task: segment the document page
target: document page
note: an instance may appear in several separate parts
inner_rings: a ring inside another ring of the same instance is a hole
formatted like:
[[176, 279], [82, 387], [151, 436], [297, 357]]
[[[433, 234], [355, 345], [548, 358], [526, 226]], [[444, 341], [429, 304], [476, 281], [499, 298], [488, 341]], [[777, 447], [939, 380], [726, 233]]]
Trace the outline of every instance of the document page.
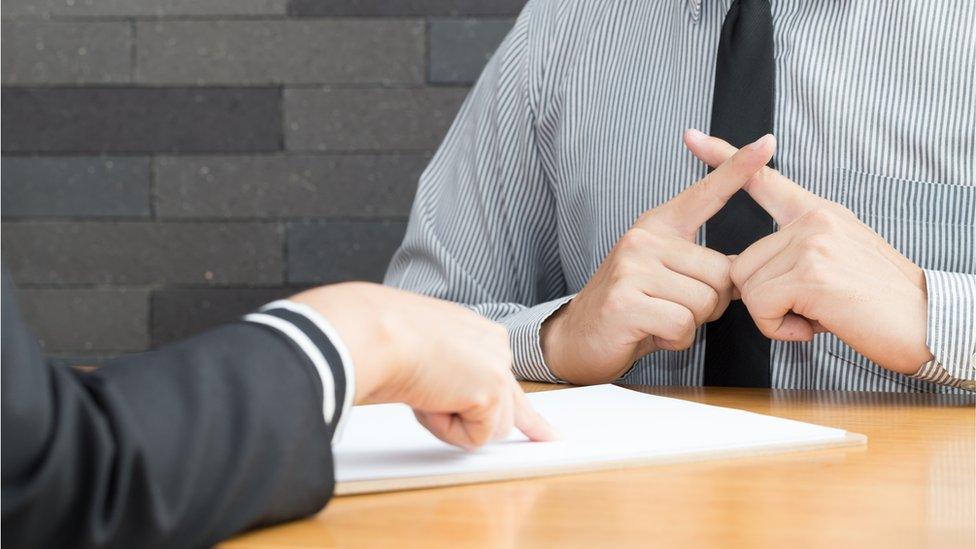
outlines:
[[656, 458], [707, 457], [709, 453], [732, 455], [751, 449], [783, 450], [844, 440], [846, 431], [733, 409], [644, 394], [612, 385], [601, 385], [528, 394], [534, 407], [560, 431], [561, 439], [551, 442], [530, 442], [515, 430], [507, 440], [492, 443], [471, 453], [441, 442], [420, 426], [407, 406], [395, 404], [370, 405], [352, 408], [340, 442], [334, 448], [337, 482], [345, 482], [467, 474], [498, 472], [502, 478], [512, 478], [502, 473], [518, 470], [532, 477], [532, 471], [550, 471], [571, 472], [574, 467], [591, 470], [595, 464], [624, 463]]

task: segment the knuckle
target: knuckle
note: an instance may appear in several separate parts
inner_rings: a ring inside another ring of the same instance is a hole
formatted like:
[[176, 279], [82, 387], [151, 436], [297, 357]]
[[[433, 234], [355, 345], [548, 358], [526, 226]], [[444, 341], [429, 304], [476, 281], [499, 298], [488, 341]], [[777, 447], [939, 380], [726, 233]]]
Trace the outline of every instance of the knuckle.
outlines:
[[803, 278], [809, 283], [817, 285], [827, 281], [831, 274], [831, 269], [826, 268], [823, 261], [812, 261], [804, 265], [803, 274]]
[[646, 249], [656, 252], [674, 247], [674, 237], [668, 234], [664, 234], [655, 232], [647, 232], [647, 235], [645, 239], [646, 243]]
[[660, 246], [660, 236], [655, 232], [644, 227], [633, 227], [624, 233], [617, 242], [616, 248], [620, 255], [627, 257], [639, 256], [644, 255]]
[[611, 284], [620, 284], [629, 277], [635, 274], [639, 270], [639, 266], [638, 262], [634, 260], [632, 256], [627, 254], [616, 257], [610, 275]]
[[773, 327], [772, 323], [768, 321], [761, 321], [756, 323], [757, 327], [762, 334], [768, 338], [773, 339], [775, 335], [776, 331]]
[[688, 333], [693, 333], [696, 328], [696, 324], [694, 316], [690, 310], [682, 308], [682, 309], [675, 312], [671, 320], [674, 330], [675, 339], [686, 338]]
[[838, 225], [838, 218], [836, 213], [831, 207], [822, 205], [809, 211], [803, 217], [805, 225], [825, 230], [833, 230]]
[[503, 369], [499, 368], [493, 369], [490, 379], [490, 385], [492, 389], [491, 393], [494, 399], [498, 400], [498, 395], [506, 388], [509, 382], [508, 377], [509, 376], [507, 367]]
[[619, 250], [624, 253], [632, 253], [641, 249], [646, 245], [648, 232], [640, 228], [632, 228], [623, 234], [618, 241], [617, 246]]
[[490, 407], [494, 397], [492, 391], [488, 388], [487, 383], [478, 388], [476, 392], [471, 395], [470, 404], [479, 409], [485, 409]]
[[739, 295], [740, 299], [743, 303], [747, 305], [753, 302], [753, 297], [752, 290], [749, 284], [739, 285]]
[[629, 309], [630, 298], [629, 294], [623, 286], [617, 286], [609, 291], [604, 302], [602, 307], [603, 311], [606, 315], [618, 315]]
[[718, 307], [720, 299], [718, 292], [711, 288], [710, 288], [703, 294], [703, 301], [701, 305], [701, 317], [706, 318], [710, 316], [714, 310]]
[[640, 214], [635, 221], [634, 225], [644, 225], [648, 224], [653, 223], [657, 215], [656, 209], [649, 209]]
[[740, 296], [740, 300], [747, 306], [762, 302], [764, 295], [761, 291], [757, 291], [762, 284], [756, 282], [754, 278], [752, 281], [748, 280], [739, 288]]
[[731, 284], [731, 271], [735, 261], [726, 256], [722, 255], [720, 259], [716, 263], [716, 272], [724, 283], [727, 286]]
[[735, 260], [731, 265], [729, 274], [732, 284], [741, 289], [745, 283], [747, 273], [744, 264]]
[[834, 215], [841, 218], [848, 218], [857, 219], [856, 215], [848, 208], [838, 203], [829, 201], [824, 201], [825, 207], [831, 211]]
[[710, 322], [719, 319], [724, 313], [727, 309], [729, 305], [730, 301], [728, 300], [723, 300], [718, 303], [709, 316], [706, 320], [706, 322]]
[[834, 240], [830, 235], [823, 233], [816, 233], [806, 238], [803, 243], [803, 255], [804, 259], [811, 260], [811, 264], [817, 264], [824, 258], [830, 256], [834, 247]]
[[694, 341], [694, 330], [684, 333], [673, 341], [672, 345], [675, 350], [685, 350], [689, 348], [693, 345]]
[[695, 326], [703, 324], [714, 310], [718, 303], [718, 294], [709, 287], [707, 291], [703, 289], [695, 293], [691, 300], [691, 304], [686, 305], [691, 312]]

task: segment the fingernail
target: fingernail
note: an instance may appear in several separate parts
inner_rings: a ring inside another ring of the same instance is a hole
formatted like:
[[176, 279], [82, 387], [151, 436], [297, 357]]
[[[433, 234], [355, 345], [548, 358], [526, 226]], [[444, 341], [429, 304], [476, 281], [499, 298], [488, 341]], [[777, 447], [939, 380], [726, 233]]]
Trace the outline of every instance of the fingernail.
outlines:
[[771, 137], [771, 134], [765, 134], [757, 140], [746, 147], [752, 150], [756, 150], [762, 148]]
[[704, 133], [694, 128], [689, 128], [686, 132], [688, 138], [693, 141], [698, 141], [705, 137], [706, 137]]

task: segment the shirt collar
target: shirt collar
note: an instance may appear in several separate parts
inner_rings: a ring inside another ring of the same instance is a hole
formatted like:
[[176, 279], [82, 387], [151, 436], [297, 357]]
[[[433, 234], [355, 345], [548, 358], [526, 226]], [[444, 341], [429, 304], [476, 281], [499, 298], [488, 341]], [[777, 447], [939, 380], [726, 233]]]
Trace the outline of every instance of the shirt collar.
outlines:
[[693, 20], [697, 21], [699, 18], [701, 7], [702, 0], [686, 0], [687, 6], [693, 19]]

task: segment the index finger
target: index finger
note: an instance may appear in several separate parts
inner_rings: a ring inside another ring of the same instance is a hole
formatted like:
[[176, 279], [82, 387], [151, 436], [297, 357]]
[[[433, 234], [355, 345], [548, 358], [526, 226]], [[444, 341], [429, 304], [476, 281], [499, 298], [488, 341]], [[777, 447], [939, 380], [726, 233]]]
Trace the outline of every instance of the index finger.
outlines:
[[[774, 169], [763, 166], [742, 187], [763, 209], [767, 211], [781, 227], [788, 224], [814, 207], [821, 199], [797, 184]], [[720, 166], [735, 155], [739, 149], [721, 139], [706, 135], [696, 130], [688, 130], [685, 134], [685, 144], [693, 154], [706, 164], [712, 167]]]
[[513, 388], [514, 418], [515, 426], [532, 441], [549, 441], [559, 439], [558, 432], [534, 409], [519, 385], [513, 378]]
[[755, 173], [769, 162], [775, 149], [775, 139], [770, 133], [732, 154], [713, 171], [666, 203], [655, 209], [655, 218], [677, 229], [682, 235], [693, 235], [710, 218], [722, 208], [726, 203]]

